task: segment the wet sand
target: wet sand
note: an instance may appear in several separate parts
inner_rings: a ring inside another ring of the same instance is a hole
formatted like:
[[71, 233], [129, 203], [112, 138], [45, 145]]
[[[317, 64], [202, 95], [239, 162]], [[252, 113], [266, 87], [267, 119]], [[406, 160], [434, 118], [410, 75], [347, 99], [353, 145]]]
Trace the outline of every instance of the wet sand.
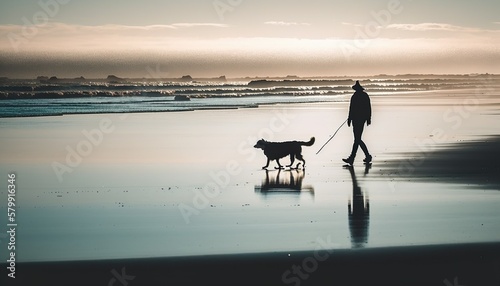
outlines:
[[199, 256], [172, 258], [136, 259], [104, 261], [29, 263], [19, 265], [18, 279], [13, 280], [1, 279], [9, 283], [1, 285], [156, 285], [160, 284], [173, 285], [395, 285], [497, 285], [500, 281], [499, 269], [500, 265], [500, 243], [441, 245], [345, 250], [325, 249], [320, 251], [254, 254]]
[[[498, 136], [500, 119], [497, 93], [464, 90], [401, 95], [388, 97], [372, 95], [373, 111], [372, 126], [366, 128], [364, 139], [374, 157], [373, 165], [364, 167], [360, 152], [353, 168], [344, 168], [341, 159], [349, 154], [352, 142], [351, 130], [344, 127], [319, 155], [314, 154], [344, 120], [347, 113], [348, 102], [264, 106], [250, 109], [121, 115], [78, 115], [57, 117], [1, 119], [0, 173], [16, 172], [18, 177], [19, 239], [17, 285], [41, 281], [38, 285], [99, 284], [117, 285], [120, 271], [137, 277], [128, 285], [179, 284], [236, 285], [240, 284], [297, 285], [297, 280], [283, 274], [295, 265], [312, 270], [308, 279], [300, 279], [300, 285], [336, 284], [367, 285], [449, 285], [467, 285], [498, 284], [500, 221], [498, 175]], [[276, 141], [307, 140], [316, 136], [316, 144], [303, 150], [307, 169], [297, 170], [260, 170], [266, 160], [262, 152], [251, 147], [260, 138]], [[318, 249], [329, 257], [316, 265], [312, 258]], [[6, 225], [6, 218], [2, 217], [2, 227]]]
[[394, 174], [401, 177], [411, 177], [419, 180], [430, 181], [441, 181], [454, 182], [467, 185], [470, 187], [479, 186], [493, 189], [500, 190], [500, 135], [494, 135], [463, 142], [454, 143], [436, 150], [421, 150], [417, 152], [409, 152], [400, 155], [406, 159], [386, 161], [382, 165], [386, 168], [382, 174]]

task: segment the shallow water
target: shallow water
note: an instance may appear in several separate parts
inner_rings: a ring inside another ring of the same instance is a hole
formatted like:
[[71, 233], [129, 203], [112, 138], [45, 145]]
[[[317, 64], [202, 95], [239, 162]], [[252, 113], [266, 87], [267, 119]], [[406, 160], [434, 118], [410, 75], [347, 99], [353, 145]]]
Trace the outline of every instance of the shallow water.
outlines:
[[[23, 261], [69, 260], [175, 256], [210, 254], [311, 250], [318, 247], [318, 239], [328, 241], [337, 248], [396, 246], [496, 241], [500, 229], [499, 214], [500, 192], [490, 190], [470, 189], [444, 183], [416, 183], [398, 182], [395, 186], [383, 181], [375, 181], [359, 166], [353, 170], [358, 185], [354, 184], [349, 170], [339, 166], [323, 169], [334, 173], [335, 181], [322, 181], [323, 176], [293, 171], [271, 171], [268, 175], [274, 183], [269, 184], [264, 171], [243, 172], [227, 185], [220, 185], [221, 193], [204, 192], [206, 186], [216, 180], [200, 183], [168, 184], [167, 180], [156, 186], [119, 186], [128, 183], [104, 182], [103, 186], [78, 187], [54, 189], [32, 189], [20, 188], [18, 215], [18, 260]], [[106, 176], [105, 170], [94, 170], [93, 178]], [[349, 217], [349, 203], [356, 214]], [[135, 171], [129, 173], [125, 171], [122, 176], [134, 176]], [[197, 171], [188, 171], [195, 176]]]

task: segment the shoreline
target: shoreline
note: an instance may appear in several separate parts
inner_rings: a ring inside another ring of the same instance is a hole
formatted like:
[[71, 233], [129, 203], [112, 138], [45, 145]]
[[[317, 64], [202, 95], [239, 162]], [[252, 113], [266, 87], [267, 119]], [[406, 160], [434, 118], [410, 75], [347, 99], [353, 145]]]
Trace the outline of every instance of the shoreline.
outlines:
[[500, 266], [500, 242], [493, 243], [477, 243], [355, 249], [344, 250], [326, 249], [318, 249], [314, 251], [198, 256], [88, 261], [17, 263], [18, 270], [16, 279], [0, 278], [8, 285], [91, 285], [107, 285], [120, 276], [133, 285], [158, 285], [159, 280], [165, 284], [202, 285], [342, 285], [355, 285], [443, 285], [444, 281], [458, 279], [461, 285], [495, 285], [500, 282], [500, 277], [497, 273]]
[[[131, 110], [111, 112], [110, 111], [82, 112], [58, 113], [41, 114], [29, 115], [31, 114], [8, 116], [0, 115], [0, 119], [5, 118], [17, 118], [54, 117], [74, 115], [113, 115], [120, 114], [124, 115], [129, 114], [136, 114], [140, 113], [145, 114], [179, 112], [202, 111], [243, 109], [252, 108], [258, 108], [262, 106], [285, 105], [317, 103], [325, 103], [340, 102], [345, 95], [329, 95], [322, 99], [307, 99], [307, 96], [299, 96], [306, 99], [299, 101], [293, 101], [298, 97], [292, 96], [269, 96], [269, 98], [280, 98], [280, 100], [275, 102], [263, 102], [244, 104], [228, 104], [212, 105], [208, 104], [203, 106], [191, 107], [187, 105], [178, 109], [168, 109], [171, 107], [166, 107], [167, 109], [163, 110], [141, 110], [135, 111]], [[225, 99], [225, 100], [246, 98], [266, 98], [266, 96], [244, 96], [240, 97], [225, 98], [221, 97], [213, 99]], [[281, 101], [287, 99], [293, 100], [291, 102]]]
[[[275, 102], [261, 102], [245, 104], [228, 104], [212, 105], [208, 104], [202, 106], [190, 107], [189, 103], [179, 109], [168, 109], [168, 107], [164, 110], [140, 110], [136, 111], [132, 110], [109, 112], [111, 111], [77, 112], [38, 114], [33, 115], [29, 114], [23, 115], [0, 115], [0, 119], [6, 118], [10, 119], [17, 118], [55, 117], [73, 115], [92, 115], [133, 114], [142, 113], [146, 114], [178, 112], [200, 111], [207, 110], [226, 110], [252, 108], [258, 108], [262, 106], [305, 104], [325, 104], [337, 102], [348, 102], [352, 92], [346, 92], [341, 94], [319, 95], [313, 95], [309, 96], [305, 95], [296, 96], [292, 95], [257, 95], [235, 96], [226, 97], [222, 96], [207, 97], [207, 99], [212, 99], [216, 100], [221, 99], [227, 100], [236, 99], [252, 99], [275, 98], [280, 98]], [[411, 98], [429, 96], [434, 96], [438, 98], [453, 92], [457, 92], [456, 98], [460, 98], [462, 93], [466, 93], [475, 90], [475, 88], [462, 88], [458, 89], [451, 89], [408, 91], [400, 91], [374, 92], [370, 93], [370, 97], [375, 98], [402, 98], [406, 97]], [[108, 98], [114, 99], [119, 98], [131, 98], [129, 97], [85, 97], [85, 99]], [[6, 101], [29, 100], [31, 99], [0, 99]], [[38, 99], [34, 98], [33, 100], [51, 100], [53, 99], [43, 98]], [[293, 101], [298, 97], [303, 98], [303, 101]], [[134, 104], [141, 104], [144, 102], [138, 102]], [[430, 105], [437, 105], [432, 103], [427, 103]], [[60, 98], [63, 99], [74, 99], [72, 98]], [[308, 99], [313, 97], [316, 99]], [[287, 103], [287, 99], [291, 101]], [[73, 104], [69, 101], [69, 105]], [[195, 100], [201, 98], [194, 98]], [[94, 103], [97, 105], [100, 103]]]

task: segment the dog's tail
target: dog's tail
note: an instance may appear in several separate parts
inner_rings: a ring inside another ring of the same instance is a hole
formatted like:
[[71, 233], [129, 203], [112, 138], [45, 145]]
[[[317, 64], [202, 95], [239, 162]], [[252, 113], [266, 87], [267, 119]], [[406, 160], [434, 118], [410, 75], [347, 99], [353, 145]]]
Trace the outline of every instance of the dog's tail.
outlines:
[[306, 146], [311, 146], [313, 145], [315, 141], [315, 137], [310, 137], [312, 138], [308, 141], [310, 142], [299, 142], [301, 145]]

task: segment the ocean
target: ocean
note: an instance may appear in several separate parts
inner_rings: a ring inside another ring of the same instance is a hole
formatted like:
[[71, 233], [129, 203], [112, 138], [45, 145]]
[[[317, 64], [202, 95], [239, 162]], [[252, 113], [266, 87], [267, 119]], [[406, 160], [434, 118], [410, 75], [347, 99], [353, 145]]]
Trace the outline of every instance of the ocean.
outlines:
[[[229, 80], [223, 79], [190, 80], [172, 79], [168, 80], [122, 79], [114, 77], [106, 79], [88, 80], [82, 78], [70, 79], [45, 78], [34, 80], [20, 80], [0, 79], [0, 117], [54, 116], [76, 114], [121, 113], [185, 111], [209, 109], [224, 109], [250, 107], [269, 104], [347, 101], [352, 93], [351, 85], [355, 82], [355, 78], [318, 78], [244, 79]], [[498, 85], [499, 76], [485, 75], [461, 75], [440, 76], [432, 75], [378, 76], [370, 78], [361, 78], [362, 84], [371, 95], [387, 95], [407, 92], [472, 88]]]

